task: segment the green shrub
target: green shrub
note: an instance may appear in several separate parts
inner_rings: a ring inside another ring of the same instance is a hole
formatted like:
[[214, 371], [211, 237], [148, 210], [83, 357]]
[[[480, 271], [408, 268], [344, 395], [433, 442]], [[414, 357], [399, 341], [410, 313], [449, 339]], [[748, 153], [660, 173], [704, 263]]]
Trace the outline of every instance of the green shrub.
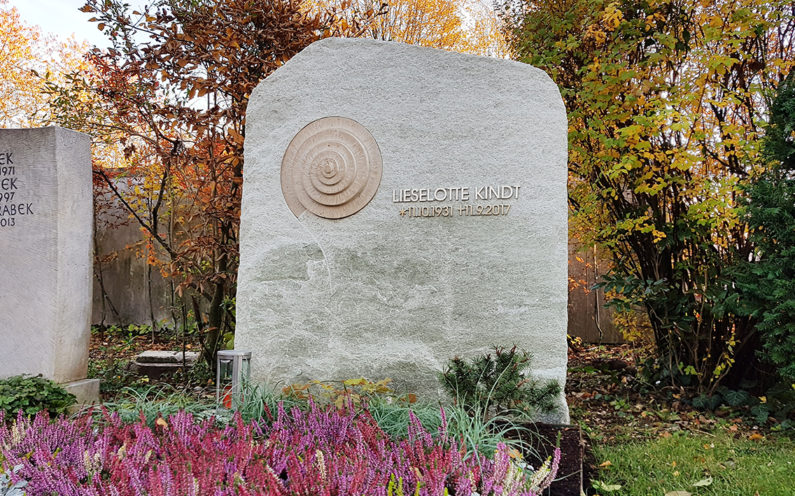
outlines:
[[492, 412], [496, 414], [517, 413], [530, 416], [540, 412], [547, 413], [555, 409], [555, 400], [562, 390], [556, 381], [540, 382], [525, 375], [525, 371], [530, 367], [531, 357], [529, 353], [517, 350], [515, 346], [509, 349], [496, 347], [494, 353], [482, 355], [469, 361], [456, 357], [449, 361], [447, 369], [439, 376], [440, 382], [450, 396], [461, 406], [470, 412]]
[[21, 409], [25, 415], [33, 415], [40, 411], [45, 410], [54, 415], [66, 413], [68, 408], [76, 403], [76, 398], [73, 394], [69, 393], [56, 383], [41, 376], [20, 375], [0, 380], [0, 410], [5, 411], [7, 417], [15, 414]]
[[103, 397], [112, 397], [129, 388], [144, 390], [150, 388], [149, 379], [134, 372], [130, 369], [130, 360], [123, 360], [117, 359], [112, 356], [105, 358], [93, 359], [89, 361], [87, 378], [100, 380], [100, 392]]
[[757, 246], [751, 261], [742, 264], [737, 282], [741, 297], [741, 308], [757, 320], [756, 329], [760, 334], [763, 350], [761, 356], [776, 367], [781, 377], [790, 382], [795, 382], [795, 141], [792, 136], [795, 131], [795, 79], [791, 75], [780, 85], [775, 100], [771, 106], [770, 121], [763, 144], [764, 155], [768, 162], [768, 168], [756, 178], [746, 190], [746, 218], [752, 229], [748, 238]]

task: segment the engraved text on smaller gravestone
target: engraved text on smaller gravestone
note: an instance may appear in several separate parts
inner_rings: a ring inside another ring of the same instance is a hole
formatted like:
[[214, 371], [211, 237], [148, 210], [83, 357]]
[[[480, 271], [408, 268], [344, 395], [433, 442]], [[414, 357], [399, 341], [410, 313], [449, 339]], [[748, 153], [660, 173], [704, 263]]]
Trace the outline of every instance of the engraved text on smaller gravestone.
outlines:
[[32, 202], [25, 202], [21, 195], [25, 195], [20, 190], [21, 183], [17, 174], [19, 165], [15, 164], [13, 152], [9, 151], [2, 151], [0, 154], [0, 228], [8, 228], [16, 226], [18, 217], [33, 215]]

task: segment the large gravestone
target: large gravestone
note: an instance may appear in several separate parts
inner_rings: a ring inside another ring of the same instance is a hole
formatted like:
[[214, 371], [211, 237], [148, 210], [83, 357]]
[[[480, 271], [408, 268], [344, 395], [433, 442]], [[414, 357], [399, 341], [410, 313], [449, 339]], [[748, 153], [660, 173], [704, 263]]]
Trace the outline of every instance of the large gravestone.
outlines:
[[[518, 345], [534, 354], [533, 375], [564, 383], [566, 371], [567, 271], [567, 120], [558, 88], [543, 71], [520, 63], [378, 41], [331, 39], [314, 43], [261, 83], [251, 95], [247, 116], [237, 315], [236, 348], [253, 350], [253, 376], [273, 382], [288, 383], [313, 379], [392, 378], [399, 388], [427, 394], [438, 392], [437, 374], [453, 356], [472, 357], [499, 346]], [[568, 412], [561, 394], [559, 414], [547, 419], [568, 421]]]
[[92, 184], [90, 140], [86, 135], [55, 127], [37, 129], [0, 129], [0, 258], [3, 268], [0, 282], [0, 378], [20, 374], [39, 374], [64, 384], [82, 400], [90, 399], [98, 394], [98, 381], [86, 381], [92, 293]]

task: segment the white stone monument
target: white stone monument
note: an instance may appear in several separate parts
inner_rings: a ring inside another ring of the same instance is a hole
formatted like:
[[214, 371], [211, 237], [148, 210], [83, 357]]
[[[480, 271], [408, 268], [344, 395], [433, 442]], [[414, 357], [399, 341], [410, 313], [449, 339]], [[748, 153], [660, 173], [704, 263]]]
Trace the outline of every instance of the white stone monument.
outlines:
[[[428, 395], [440, 392], [436, 375], [456, 355], [469, 358], [501, 346], [517, 345], [533, 354], [533, 376], [565, 383], [567, 356], [567, 124], [564, 106], [556, 85], [543, 71], [521, 63], [371, 40], [329, 39], [312, 44], [260, 84], [250, 98], [247, 115], [237, 311], [236, 348], [253, 351], [252, 376], [273, 383], [391, 377], [397, 388]], [[558, 413], [545, 420], [569, 421], [563, 395]]]
[[3, 268], [0, 282], [0, 378], [21, 374], [42, 375], [63, 384], [82, 401], [95, 399], [98, 394], [98, 380], [86, 380], [92, 294], [92, 182], [90, 140], [87, 135], [55, 127], [36, 129], [0, 129], [0, 258]]

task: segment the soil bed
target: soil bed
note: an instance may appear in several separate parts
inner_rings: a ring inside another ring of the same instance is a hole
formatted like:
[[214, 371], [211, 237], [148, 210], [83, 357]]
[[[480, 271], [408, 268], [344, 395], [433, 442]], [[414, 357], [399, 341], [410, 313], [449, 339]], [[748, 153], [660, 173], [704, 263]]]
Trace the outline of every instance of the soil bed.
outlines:
[[556, 445], [561, 448], [561, 459], [556, 479], [550, 487], [543, 494], [550, 496], [580, 496], [584, 480], [587, 481], [583, 461], [587, 456], [591, 456], [589, 448], [583, 438], [579, 426], [554, 424], [532, 423], [523, 425], [527, 432], [532, 433], [528, 436], [518, 436], [531, 447], [530, 454], [525, 454], [526, 461], [534, 467], [538, 467], [548, 458], [552, 456]]

